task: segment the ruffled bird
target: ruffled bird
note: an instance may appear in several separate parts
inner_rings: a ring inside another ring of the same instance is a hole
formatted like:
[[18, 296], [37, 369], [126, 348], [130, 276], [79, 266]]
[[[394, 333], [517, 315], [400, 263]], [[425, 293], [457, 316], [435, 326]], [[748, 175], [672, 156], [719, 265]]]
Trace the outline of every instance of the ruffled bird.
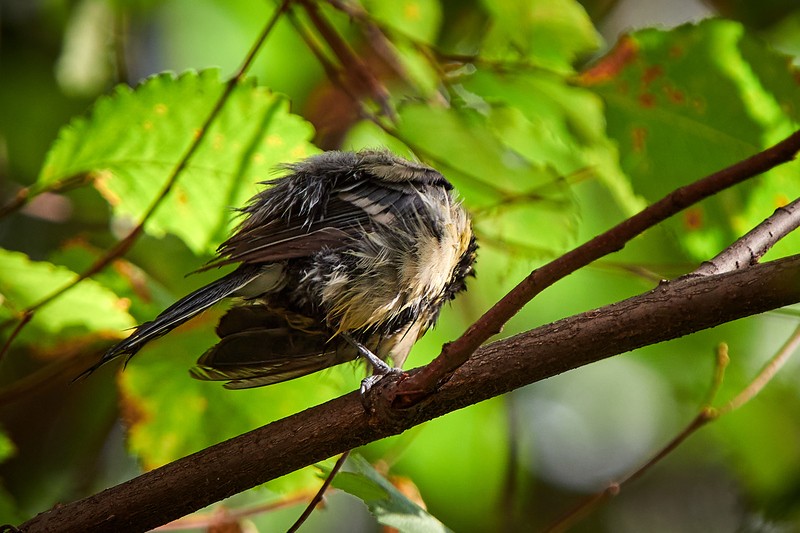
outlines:
[[452, 185], [436, 170], [420, 163], [409, 161], [382, 150], [356, 152], [326, 152], [285, 167], [287, 175], [272, 181], [241, 210], [245, 217], [232, 236], [219, 247], [217, 257], [202, 269], [238, 264], [234, 271], [189, 294], [106, 352], [86, 374], [116, 357], [131, 357], [150, 341], [160, 337], [223, 299], [234, 298], [236, 302], [222, 317], [216, 330], [221, 340], [200, 357], [191, 375], [202, 380], [227, 380], [227, 388], [245, 388], [272, 384], [308, 374], [364, 356], [379, 375], [391, 371], [385, 360], [401, 367], [414, 343], [436, 322], [443, 304], [465, 289], [466, 278], [472, 274], [477, 249], [468, 214], [454, 195]]

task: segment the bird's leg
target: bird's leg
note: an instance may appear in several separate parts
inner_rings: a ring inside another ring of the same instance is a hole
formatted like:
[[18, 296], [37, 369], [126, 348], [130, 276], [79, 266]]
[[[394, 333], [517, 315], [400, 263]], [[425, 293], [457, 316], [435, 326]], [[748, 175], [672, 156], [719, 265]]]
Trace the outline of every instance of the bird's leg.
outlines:
[[357, 350], [359, 354], [367, 360], [373, 368], [373, 375], [367, 377], [362, 380], [360, 388], [360, 393], [363, 402], [366, 395], [375, 383], [385, 375], [392, 373], [402, 373], [402, 369], [393, 367], [389, 365], [381, 359], [370, 350], [347, 333], [342, 333], [342, 338], [350, 344]]
[[366, 359], [370, 363], [374, 370], [374, 374], [381, 375], [387, 374], [394, 369], [382, 360], [370, 350], [347, 333], [341, 333], [342, 337], [358, 351], [360, 355]]

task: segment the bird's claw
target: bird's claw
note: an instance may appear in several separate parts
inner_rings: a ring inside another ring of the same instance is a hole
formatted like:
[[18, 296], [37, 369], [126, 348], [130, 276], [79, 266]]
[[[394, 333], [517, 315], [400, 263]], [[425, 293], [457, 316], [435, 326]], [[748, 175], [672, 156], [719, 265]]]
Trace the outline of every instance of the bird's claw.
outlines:
[[385, 365], [385, 368], [374, 368], [375, 373], [363, 379], [360, 386], [359, 391], [361, 402], [367, 412], [370, 412], [372, 406], [369, 398], [369, 394], [373, 387], [384, 378], [390, 375], [395, 375], [395, 376], [403, 374], [403, 369]]

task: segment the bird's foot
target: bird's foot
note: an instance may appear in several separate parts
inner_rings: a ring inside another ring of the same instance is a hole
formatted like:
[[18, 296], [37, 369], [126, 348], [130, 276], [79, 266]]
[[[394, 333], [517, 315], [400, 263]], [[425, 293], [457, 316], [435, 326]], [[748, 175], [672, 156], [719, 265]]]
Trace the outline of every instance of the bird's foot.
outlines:
[[387, 365], [385, 371], [380, 372], [376, 369], [375, 373], [363, 379], [361, 383], [359, 391], [362, 399], [362, 404], [364, 401], [366, 396], [376, 383], [388, 375], [399, 375], [403, 374], [403, 370], [401, 368], [391, 367]]
[[[374, 414], [378, 405], [384, 403], [382, 399], [374, 402], [377, 393], [379, 396], [382, 392], [380, 389], [384, 386], [390, 386], [391, 382], [396, 381], [400, 376], [404, 375], [403, 369], [392, 367], [386, 365], [386, 371], [380, 372], [376, 369], [375, 373], [363, 379], [360, 386], [359, 391], [360, 399], [363, 407], [368, 414]], [[377, 390], [372, 390], [377, 386]]]
[[372, 407], [369, 397], [369, 393], [376, 384], [384, 378], [390, 375], [397, 376], [404, 374], [402, 369], [390, 366], [362, 344], [354, 339], [350, 335], [346, 333], [342, 335], [344, 339], [354, 347], [359, 353], [363, 357], [369, 362], [373, 369], [373, 374], [363, 379], [360, 386], [359, 391], [362, 404], [367, 412], [372, 412]]

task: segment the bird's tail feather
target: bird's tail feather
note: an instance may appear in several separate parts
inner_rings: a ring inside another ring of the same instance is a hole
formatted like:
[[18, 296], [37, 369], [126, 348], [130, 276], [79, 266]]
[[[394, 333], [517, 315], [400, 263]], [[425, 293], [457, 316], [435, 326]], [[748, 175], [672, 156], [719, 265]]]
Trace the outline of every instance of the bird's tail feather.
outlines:
[[97, 363], [80, 374], [76, 379], [86, 376], [104, 364], [120, 356], [126, 355], [128, 359], [134, 355], [148, 342], [164, 335], [224, 298], [232, 295], [259, 276], [259, 268], [251, 266], [241, 267], [227, 275], [189, 294], [162, 312], [153, 320], [142, 324], [135, 329], [134, 333], [108, 350]]

